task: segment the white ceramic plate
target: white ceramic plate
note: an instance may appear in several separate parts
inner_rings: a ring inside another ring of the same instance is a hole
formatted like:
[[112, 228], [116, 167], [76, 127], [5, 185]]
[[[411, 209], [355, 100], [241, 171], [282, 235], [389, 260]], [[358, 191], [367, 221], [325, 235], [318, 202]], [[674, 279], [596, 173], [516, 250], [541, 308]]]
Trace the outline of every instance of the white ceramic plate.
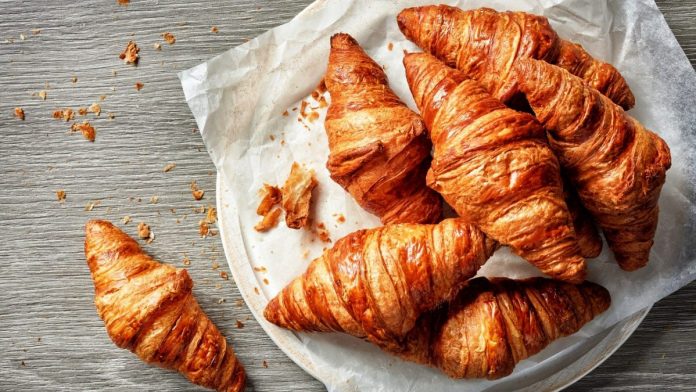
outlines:
[[[251, 267], [241, 233], [235, 204], [231, 199], [231, 189], [224, 184], [223, 176], [217, 175], [217, 203], [220, 233], [226, 257], [233, 277], [242, 295], [255, 318], [281, 350], [301, 368], [323, 383], [331, 385], [338, 385], [338, 391], [356, 391], [355, 387], [349, 383], [336, 379], [336, 374], [326, 367], [319, 367], [306, 356], [305, 346], [297, 334], [279, 328], [267, 322], [263, 316], [263, 309], [270, 299], [265, 296], [264, 291], [259, 289], [262, 285]], [[513, 390], [535, 392], [560, 390], [580, 379], [602, 363], [618, 349], [636, 329], [650, 310], [646, 308], [607, 330], [575, 345], [570, 353], [557, 360], [546, 360], [521, 380], [517, 378], [506, 383], [505, 379], [486, 390], [491, 392]]]

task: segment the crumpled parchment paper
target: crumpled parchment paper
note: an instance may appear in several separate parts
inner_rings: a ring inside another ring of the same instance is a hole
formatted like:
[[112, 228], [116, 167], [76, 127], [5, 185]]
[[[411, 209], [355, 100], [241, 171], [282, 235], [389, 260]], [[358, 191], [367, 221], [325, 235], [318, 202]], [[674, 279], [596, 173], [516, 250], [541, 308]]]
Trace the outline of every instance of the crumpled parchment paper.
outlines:
[[[319, 255], [326, 245], [308, 230], [291, 230], [283, 225], [267, 233], [257, 233], [252, 227], [261, 219], [254, 213], [259, 200], [258, 193], [264, 182], [282, 185], [294, 160], [315, 170], [319, 184], [315, 194], [314, 220], [325, 224], [334, 241], [357, 229], [380, 225], [378, 219], [362, 210], [347, 193], [330, 179], [325, 164], [329, 152], [323, 125], [325, 108], [316, 109], [320, 117], [313, 121], [299, 116], [303, 99], [311, 109], [320, 105], [309, 96], [324, 75], [329, 49], [329, 36], [340, 31], [352, 34], [378, 63], [383, 64], [393, 89], [410, 107], [416, 109], [406, 83], [402, 62], [403, 50], [420, 50], [402, 36], [395, 21], [396, 14], [405, 7], [433, 3], [428, 1], [318, 0], [291, 21], [180, 74], [182, 86], [212, 160], [224, 182], [230, 186], [241, 233], [236, 247], [244, 250], [255, 273], [262, 296], [270, 300], [288, 281], [302, 273], [311, 259]], [[570, 354], [590, 338], [621, 320], [650, 305], [696, 278], [696, 248], [692, 240], [696, 232], [696, 153], [696, 74], [653, 1], [569, 0], [464, 0], [443, 2], [467, 9], [486, 6], [502, 10], [521, 10], [547, 16], [561, 37], [581, 43], [591, 54], [615, 65], [628, 81], [638, 101], [629, 113], [666, 140], [671, 148], [673, 163], [660, 199], [660, 221], [649, 265], [637, 272], [624, 272], [617, 266], [606, 246], [600, 257], [590, 261], [589, 279], [609, 288], [614, 302], [609, 310], [572, 337], [561, 339], [538, 355], [520, 363], [511, 377], [499, 381], [453, 380], [432, 369], [400, 361], [355, 338], [336, 334], [297, 334], [305, 349], [299, 355], [307, 355], [316, 368], [330, 369], [332, 377], [322, 380], [329, 390], [414, 391], [484, 390], [539, 376], [539, 369]], [[535, 269], [503, 248], [482, 268], [481, 275], [523, 277], [539, 274]], [[345, 223], [339, 223], [338, 215], [346, 217]]]

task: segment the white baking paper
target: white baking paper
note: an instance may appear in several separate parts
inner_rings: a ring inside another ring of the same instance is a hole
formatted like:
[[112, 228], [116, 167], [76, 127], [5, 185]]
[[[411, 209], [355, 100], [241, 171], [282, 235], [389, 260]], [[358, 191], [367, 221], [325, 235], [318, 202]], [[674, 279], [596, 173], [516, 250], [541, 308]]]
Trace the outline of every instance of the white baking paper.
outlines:
[[[415, 110], [406, 82], [402, 64], [403, 50], [419, 50], [402, 36], [395, 21], [396, 14], [406, 6], [423, 5], [429, 1], [318, 0], [290, 22], [180, 74], [184, 93], [215, 166], [232, 193], [229, 198], [237, 211], [241, 238], [235, 238], [237, 248], [245, 251], [254, 273], [265, 302], [293, 278], [302, 273], [311, 259], [319, 255], [325, 245], [307, 230], [291, 230], [283, 225], [263, 235], [252, 228], [260, 219], [254, 212], [259, 201], [258, 192], [263, 183], [283, 184], [294, 160], [315, 170], [319, 184], [313, 213], [316, 221], [325, 222], [333, 241], [359, 228], [378, 226], [378, 219], [362, 210], [343, 189], [331, 180], [325, 167], [328, 151], [323, 124], [325, 109], [317, 109], [321, 117], [313, 122], [298, 117], [300, 102], [305, 99], [312, 108], [319, 104], [308, 96], [324, 76], [329, 48], [329, 37], [336, 32], [350, 32], [376, 61], [383, 65], [395, 92]], [[304, 347], [298, 355], [306, 355], [316, 369], [330, 370], [331, 377], [323, 380], [329, 390], [439, 391], [508, 389], [527, 377], [539, 377], [540, 369], [571, 357], [610, 326], [661, 299], [696, 278], [696, 254], [692, 240], [696, 231], [695, 159], [696, 139], [696, 74], [653, 1], [567, 0], [463, 0], [445, 2], [466, 9], [487, 6], [502, 10], [520, 10], [546, 15], [562, 37], [581, 43], [590, 53], [615, 65], [626, 78], [637, 99], [636, 108], [629, 113], [666, 140], [671, 149], [673, 163], [660, 199], [660, 221], [649, 265], [637, 272], [622, 272], [606, 247], [600, 258], [590, 261], [589, 279], [608, 287], [614, 302], [609, 310], [574, 336], [557, 341], [541, 353], [519, 364], [512, 376], [496, 382], [449, 379], [436, 370], [402, 362], [357, 339], [339, 334], [297, 334]], [[536, 269], [503, 248], [481, 270], [484, 275], [518, 277], [537, 275]], [[347, 222], [339, 224], [337, 214], [343, 214]], [[253, 287], [246, 282], [239, 287]]]

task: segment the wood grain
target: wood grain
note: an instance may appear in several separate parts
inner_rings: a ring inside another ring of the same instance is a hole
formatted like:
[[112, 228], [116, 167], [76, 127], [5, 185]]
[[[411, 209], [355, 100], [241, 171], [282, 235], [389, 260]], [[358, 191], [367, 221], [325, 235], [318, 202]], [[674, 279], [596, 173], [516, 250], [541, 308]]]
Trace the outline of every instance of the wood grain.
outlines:
[[[322, 391], [325, 387], [297, 367], [269, 340], [244, 306], [234, 305], [241, 298], [233, 282], [219, 277], [227, 268], [219, 237], [199, 238], [198, 221], [204, 216], [192, 209], [215, 204], [214, 170], [183, 97], [176, 73], [291, 19], [311, 1], [134, 1], [125, 8], [114, 1], [20, 2], [1, 0], [0, 7], [0, 127], [3, 140], [0, 149], [0, 225], [2, 265], [0, 307], [0, 390], [193, 390], [192, 386], [178, 375], [142, 364], [136, 357], [115, 347], [109, 340], [92, 304], [93, 289], [83, 255], [83, 223], [90, 218], [106, 218], [117, 222], [127, 214], [134, 220], [124, 228], [132, 235], [138, 222], [149, 222], [157, 238], [144, 248], [159, 259], [181, 267], [184, 257], [191, 259], [190, 271], [196, 283], [195, 292], [203, 308], [231, 340], [247, 368], [252, 391]], [[688, 390], [696, 384], [696, 284], [692, 284], [657, 304], [639, 330], [612, 358], [569, 390]], [[680, 1], [657, 1], [692, 63], [696, 62], [696, 0]], [[97, 132], [94, 144], [68, 131], [71, 123], [52, 119], [51, 112], [60, 107], [87, 107], [104, 95], [101, 116], [87, 115]], [[137, 67], [126, 65], [117, 57], [131, 39], [141, 47], [141, 61]], [[203, 201], [194, 202], [188, 186], [194, 179], [206, 193]], [[26, 121], [13, 118], [13, 107], [25, 108]], [[166, 44], [160, 34], [171, 31], [176, 37], [176, 44]], [[64, 203], [58, 202], [54, 191], [62, 189], [68, 194]], [[177, 166], [165, 174], [162, 168], [172, 161]], [[100, 201], [92, 211], [85, 211], [86, 203]], [[31, 95], [43, 90], [47, 93], [46, 100]], [[138, 80], [145, 84], [140, 92], [133, 87]], [[235, 328], [236, 320], [244, 322], [244, 329]], [[154, 49], [154, 43], [162, 44], [161, 52]], [[156, 194], [159, 203], [148, 202]]]

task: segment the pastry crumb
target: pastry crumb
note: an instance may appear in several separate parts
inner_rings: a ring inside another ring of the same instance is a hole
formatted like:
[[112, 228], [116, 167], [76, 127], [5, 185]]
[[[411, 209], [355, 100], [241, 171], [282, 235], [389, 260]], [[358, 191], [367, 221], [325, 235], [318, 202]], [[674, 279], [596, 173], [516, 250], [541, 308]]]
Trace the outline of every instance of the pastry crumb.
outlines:
[[162, 47], [160, 43], [158, 42], [157, 42], [153, 44], [153, 48], [158, 51], [161, 51]]
[[91, 201], [87, 203], [84, 209], [84, 210], [89, 212], [93, 210], [96, 206], [98, 206], [101, 202], [97, 200], [98, 201]]
[[266, 232], [273, 228], [277, 226], [280, 216], [282, 212], [282, 208], [276, 207], [264, 215], [261, 221], [254, 226], [254, 229], [259, 232]]
[[212, 269], [214, 270], [218, 270], [220, 266], [219, 263], [215, 262], [213, 262], [211, 266]]
[[259, 272], [265, 272], [263, 273], [267, 272], [267, 268], [263, 266], [259, 266], [261, 267], [253, 267], [254, 271]]
[[74, 119], [74, 113], [72, 109], [70, 108], [65, 108], [67, 109], [63, 109], [55, 110], [52, 115], [54, 119], [61, 119], [67, 122], [68, 122]]
[[47, 92], [44, 90], [42, 90], [38, 92], [38, 96], [43, 100], [46, 100], [47, 96]]
[[319, 223], [318, 223], [313, 231], [319, 238], [322, 242], [329, 243], [331, 242], [330, 236], [328, 230], [325, 225], [325, 224], [321, 222]]
[[392, 51], [394, 46], [392, 42], [389, 42], [387, 46], [388, 51]]
[[342, 214], [338, 214], [336, 218], [336, 221], [339, 223], [345, 223], [346, 219], [344, 215]]
[[209, 233], [210, 230], [208, 224], [204, 221], [206, 220], [200, 220], [199, 223], [199, 233], [201, 237], [206, 237]]
[[134, 86], [137, 91], [140, 91], [144, 86], [143, 82], [137, 81]]
[[140, 49], [134, 41], [129, 41], [125, 50], [120, 54], [119, 58], [123, 60], [127, 64], [137, 65], [139, 58], [139, 53]]
[[146, 239], [149, 238], [150, 234], [150, 226], [143, 222], [140, 222], [137, 227], [138, 236], [142, 239]]
[[306, 226], [309, 214], [311, 201], [312, 191], [317, 185], [313, 170], [307, 170], [301, 167], [297, 162], [293, 162], [290, 173], [286, 181], [281, 190], [282, 198], [282, 206], [286, 213], [285, 219], [286, 224], [289, 228], [298, 229]]
[[260, 292], [258, 288], [259, 287], [254, 287], [254, 291], [258, 296], [260, 293]]
[[35, 28], [33, 29], [31, 29], [32, 34], [35, 35], [39, 35], [41, 33], [41, 29]]
[[215, 207], [209, 206], [208, 205], [205, 221], [208, 224], [214, 224], [217, 220], [217, 210]]
[[264, 368], [268, 368], [268, 364], [266, 360], [263, 360], [262, 363], [262, 365]]
[[77, 83], [78, 79], [78, 77], [76, 76], [72, 76], [71, 81], [73, 83]]
[[130, 2], [130, 0], [117, 0], [117, 4], [121, 5], [122, 6], [127, 6]]
[[14, 116], [19, 119], [23, 121], [25, 120], [25, 114], [24, 110], [20, 107], [15, 107], [14, 110]]
[[122, 222], [124, 225], [129, 224], [132, 220], [132, 218], [128, 215], [127, 215], [122, 218]]
[[115, 118], [115, 114], [113, 113], [107, 113], [108, 118], [111, 120], [113, 120]]
[[96, 137], [96, 133], [95, 129], [87, 120], [82, 123], [73, 123], [71, 127], [71, 132], [81, 132], [85, 139], [89, 140], [90, 142], [94, 142]]
[[225, 302], [226, 302], [224, 298], [219, 298], [221, 299], [218, 299], [217, 303], [220, 304], [224, 303]]
[[263, 281], [263, 283], [267, 285], [269, 284], [269, 280], [266, 278], [264, 278]]
[[220, 277], [225, 280], [228, 280], [229, 278], [228, 274], [226, 273], [228, 272], [222, 271], [220, 273]]
[[236, 327], [237, 329], [241, 329], [244, 328], [244, 325], [242, 321], [238, 320], [236, 320]]
[[150, 204], [157, 204], [159, 200], [159, 197], [157, 195], [153, 195], [153, 197], [152, 195], [149, 201]]
[[172, 45], [176, 42], [176, 38], [175, 37], [172, 33], [168, 32], [166, 32], [162, 34], [163, 39], [170, 45]]
[[198, 188], [196, 181], [192, 181], [190, 185], [190, 187], [194, 200], [198, 201], [202, 199], [204, 196], [205, 191]]
[[168, 164], [164, 166], [163, 171], [165, 173], [170, 171], [176, 167], [176, 163], [168, 163]]
[[258, 206], [256, 211], [257, 215], [264, 216], [269, 213], [272, 208], [273, 207], [281, 202], [282, 196], [281, 191], [278, 187], [267, 184], [264, 184], [263, 187], [259, 190], [259, 194], [262, 195], [262, 199]]
[[244, 303], [243, 300], [239, 299], [235, 301], [235, 306], [240, 308], [243, 307]]
[[188, 257], [184, 257], [183, 262], [182, 260], [183, 265], [188, 266], [192, 263], [191, 262], [189, 258]]
[[79, 107], [81, 108], [78, 108], [78, 115], [82, 116], [86, 116], [88, 112], [88, 109], [83, 107]]
[[63, 202], [65, 201], [66, 197], [66, 193], [65, 191], [61, 189], [56, 191], [57, 200], [62, 203]]
[[89, 108], [88, 110], [93, 113], [97, 116], [100, 116], [101, 112], [101, 108], [99, 104], [95, 103], [93, 103]]
[[212, 26], [211, 28], [211, 32], [214, 33], [218, 33], [219, 31], [219, 30], [216, 26]]

